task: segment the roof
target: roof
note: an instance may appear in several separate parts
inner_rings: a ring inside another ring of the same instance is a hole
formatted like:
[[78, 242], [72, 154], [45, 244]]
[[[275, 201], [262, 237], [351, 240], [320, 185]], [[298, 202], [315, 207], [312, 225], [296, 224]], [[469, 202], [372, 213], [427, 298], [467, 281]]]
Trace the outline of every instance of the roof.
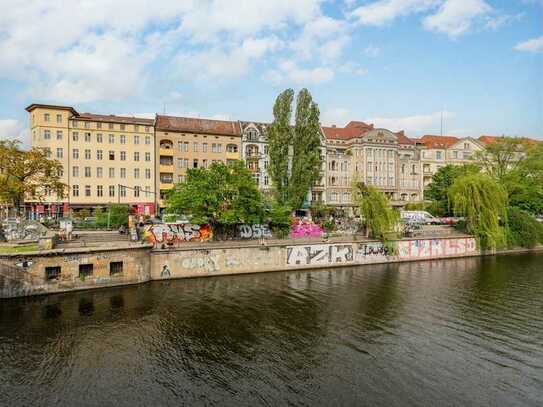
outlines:
[[[484, 144], [485, 145], [489, 145], [494, 143], [505, 137], [506, 136], [495, 136], [483, 135], [478, 138], [478, 141]], [[514, 139], [518, 140], [522, 144], [529, 145], [533, 145], [541, 143], [541, 141], [540, 140], [536, 140], [525, 137], [511, 137]]]
[[405, 132], [403, 130], [394, 134], [397, 136], [399, 144], [415, 145], [415, 141], [405, 136]]
[[67, 106], [54, 105], [44, 104], [31, 104], [24, 109], [29, 112], [30, 112], [37, 108], [43, 108], [59, 110], [66, 110], [70, 111], [73, 115], [78, 115], [78, 113], [73, 107]]
[[457, 138], [459, 137], [449, 136], [423, 135], [418, 141], [422, 143], [428, 148], [441, 148], [445, 149], [450, 147], [461, 139]]
[[348, 140], [354, 138], [359, 137], [368, 132], [370, 130], [362, 130], [356, 127], [347, 127], [343, 128], [339, 127], [324, 127], [323, 125], [322, 130], [324, 134], [327, 139], [331, 139]]
[[82, 113], [77, 115], [77, 120], [81, 120], [85, 121], [88, 120], [104, 122], [111, 122], [123, 124], [138, 124], [146, 126], [151, 126], [155, 123], [153, 119], [149, 119], [133, 117], [122, 116], [112, 115], [103, 115], [87, 113]]
[[238, 122], [231, 121], [215, 120], [196, 118], [180, 117], [157, 115], [156, 118], [156, 129], [159, 130], [209, 134], [225, 135], [232, 136], [241, 136], [241, 130]]

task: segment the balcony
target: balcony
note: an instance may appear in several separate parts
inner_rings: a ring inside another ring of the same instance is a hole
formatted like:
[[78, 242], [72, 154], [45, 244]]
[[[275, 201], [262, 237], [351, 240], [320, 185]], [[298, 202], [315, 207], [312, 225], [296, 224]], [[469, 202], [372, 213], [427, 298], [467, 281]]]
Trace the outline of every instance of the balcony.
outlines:
[[173, 173], [160, 173], [160, 183], [163, 184], [173, 184]]

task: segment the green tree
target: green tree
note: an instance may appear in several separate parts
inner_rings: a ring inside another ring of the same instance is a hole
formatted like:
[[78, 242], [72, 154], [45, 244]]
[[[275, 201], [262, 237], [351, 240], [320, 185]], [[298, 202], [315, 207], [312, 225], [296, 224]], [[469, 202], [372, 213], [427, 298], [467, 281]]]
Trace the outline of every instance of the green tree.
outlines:
[[510, 205], [521, 209], [533, 214], [543, 214], [543, 142], [526, 150], [526, 157], [520, 162], [518, 166], [507, 175], [504, 184], [508, 191]]
[[399, 223], [400, 217], [398, 211], [392, 208], [388, 199], [381, 191], [374, 187], [366, 185], [363, 183], [357, 183], [355, 186], [355, 199], [359, 206], [363, 225], [365, 226], [370, 237], [381, 240], [385, 242], [391, 238], [396, 237], [395, 229]]
[[[122, 225], [127, 226], [128, 224], [129, 213], [129, 209], [128, 205], [120, 204], [113, 204], [108, 207], [109, 215], [109, 219], [110, 227], [114, 228], [118, 228]], [[106, 219], [106, 225], [107, 223], [107, 219], [108, 213], [105, 211], [104, 216]]]
[[455, 215], [465, 217], [466, 231], [478, 238], [481, 248], [486, 249], [494, 249], [504, 247], [506, 243], [507, 221], [507, 194], [505, 188], [498, 182], [487, 174], [477, 173], [479, 174], [468, 174], [457, 178], [449, 190], [449, 197]]
[[475, 165], [470, 164], [462, 166], [454, 165], [448, 165], [441, 168], [432, 176], [432, 181], [428, 186], [425, 192], [425, 197], [433, 201], [431, 209], [434, 214], [438, 216], [452, 216], [452, 211], [449, 204], [448, 193], [449, 189], [457, 178], [467, 174], [479, 172], [479, 168]]
[[539, 243], [543, 243], [543, 224], [539, 222], [531, 215], [527, 212], [515, 207], [511, 207], [508, 211], [508, 224], [509, 228], [508, 239], [508, 245], [511, 247], [520, 247], [533, 248]]
[[283, 203], [288, 202], [288, 175], [289, 147], [291, 143], [292, 135], [291, 118], [292, 120], [292, 105], [294, 94], [293, 89], [287, 89], [278, 96], [275, 102], [273, 109], [274, 121], [270, 126], [268, 132], [268, 145], [270, 160], [268, 169], [278, 200]]
[[221, 225], [231, 226], [242, 223], [254, 224], [263, 222], [263, 198], [254, 181], [251, 174], [242, 161], [236, 161], [228, 166], [222, 163], [214, 163], [207, 169], [201, 168], [188, 170], [186, 182], [177, 184], [170, 193], [166, 201], [168, 212], [189, 216], [192, 223], [211, 224], [214, 230]]
[[503, 136], [486, 146], [484, 150], [476, 152], [473, 157], [475, 161], [482, 169], [485, 173], [497, 180], [503, 180], [508, 173], [516, 169], [524, 159], [524, 152], [526, 145], [522, 139]]
[[[301, 208], [306, 197], [311, 188], [320, 176], [321, 164], [320, 146], [321, 138], [319, 118], [320, 114], [318, 107], [312, 99], [311, 95], [307, 89], [302, 89], [297, 96], [296, 106], [295, 125], [291, 127], [293, 97], [295, 92], [291, 89], [287, 89], [277, 97], [274, 107], [274, 120], [269, 129], [268, 136], [270, 162], [269, 171], [276, 193], [277, 198], [283, 205], [287, 204], [294, 208]], [[289, 155], [292, 151], [292, 160], [289, 166]]]
[[48, 158], [45, 149], [35, 148], [25, 151], [20, 148], [20, 142], [15, 140], [0, 140], [0, 200], [12, 205], [18, 212], [27, 197], [41, 201], [50, 193], [54, 193], [60, 198], [64, 197], [67, 185], [61, 182], [62, 165], [59, 161]]
[[320, 176], [322, 163], [320, 151], [321, 137], [319, 117], [320, 113], [317, 105], [313, 101], [311, 95], [307, 89], [302, 89], [298, 94], [297, 98], [295, 123], [293, 141], [292, 171], [291, 172], [288, 185], [288, 194], [292, 208], [301, 208], [307, 195], [311, 188]]

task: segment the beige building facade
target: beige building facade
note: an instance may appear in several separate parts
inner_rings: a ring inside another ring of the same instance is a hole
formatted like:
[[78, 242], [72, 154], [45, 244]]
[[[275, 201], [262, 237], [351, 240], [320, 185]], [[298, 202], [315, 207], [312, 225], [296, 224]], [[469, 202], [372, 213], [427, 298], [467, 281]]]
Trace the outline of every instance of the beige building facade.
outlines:
[[173, 188], [176, 183], [185, 182], [188, 168], [206, 168], [215, 162], [222, 162], [226, 164], [232, 161], [241, 159], [241, 134], [239, 121], [227, 121], [157, 115], [156, 120], [156, 175], [156, 190], [160, 192], [159, 201], [159, 208], [165, 208], [165, 199], [168, 191]]
[[31, 211], [37, 217], [44, 215], [54, 215], [61, 216], [70, 209], [78, 210], [118, 203], [130, 205], [135, 213], [151, 215], [155, 213], [155, 159], [154, 120], [110, 115], [100, 115], [88, 113], [79, 113], [73, 107], [33, 104], [26, 108], [29, 114], [32, 146], [45, 149], [48, 156], [59, 161], [63, 167], [61, 179], [68, 187], [64, 197], [47, 194], [44, 202], [29, 202]]

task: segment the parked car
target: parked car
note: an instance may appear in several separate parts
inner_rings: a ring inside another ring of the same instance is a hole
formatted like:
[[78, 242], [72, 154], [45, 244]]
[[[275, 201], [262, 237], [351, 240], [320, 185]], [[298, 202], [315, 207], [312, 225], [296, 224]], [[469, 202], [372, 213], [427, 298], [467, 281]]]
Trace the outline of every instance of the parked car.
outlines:
[[435, 224], [440, 224], [441, 222], [439, 218], [435, 217], [426, 211], [401, 211], [400, 213], [401, 219], [407, 223]]

